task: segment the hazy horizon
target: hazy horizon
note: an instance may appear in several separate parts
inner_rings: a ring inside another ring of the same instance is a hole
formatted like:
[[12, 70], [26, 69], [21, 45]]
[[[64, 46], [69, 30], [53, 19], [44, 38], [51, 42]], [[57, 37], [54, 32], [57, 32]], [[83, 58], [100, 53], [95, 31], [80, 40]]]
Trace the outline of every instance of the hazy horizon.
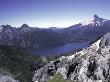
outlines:
[[72, 25], [77, 24], [81, 22], [88, 21], [91, 19], [92, 19], [93, 15], [96, 14], [100, 17], [107, 19], [110, 19], [110, 10], [109, 12], [110, 4], [109, 6], [110, 1], [108, 0], [30, 0], [0, 0], [0, 11], [1, 9], [0, 18], [1, 20], [0, 25], [8, 24], [15, 27], [20, 27], [23, 23], [30, 25], [28, 26], [37, 27], [42, 27], [46, 28], [51, 27], [67, 27]]

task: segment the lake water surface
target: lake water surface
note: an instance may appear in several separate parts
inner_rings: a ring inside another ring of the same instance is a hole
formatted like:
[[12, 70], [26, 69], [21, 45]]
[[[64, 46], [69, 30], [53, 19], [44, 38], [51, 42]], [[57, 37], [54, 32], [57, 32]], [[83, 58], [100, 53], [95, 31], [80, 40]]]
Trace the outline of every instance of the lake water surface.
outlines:
[[63, 45], [55, 47], [50, 47], [41, 49], [37, 49], [36, 52], [38, 55], [44, 55], [42, 56], [53, 55], [58, 55], [62, 54], [75, 50], [87, 47], [89, 43], [87, 42], [74, 42], [70, 43]]

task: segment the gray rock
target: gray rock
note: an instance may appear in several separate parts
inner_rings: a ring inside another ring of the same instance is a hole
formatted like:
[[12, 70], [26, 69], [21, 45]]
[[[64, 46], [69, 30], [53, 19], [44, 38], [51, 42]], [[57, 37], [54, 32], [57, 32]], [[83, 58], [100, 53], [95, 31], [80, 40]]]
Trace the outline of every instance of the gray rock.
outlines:
[[44, 82], [49, 80], [54, 74], [59, 73], [63, 76], [64, 79], [68, 79], [75, 80], [77, 82], [110, 82], [110, 33], [108, 33], [105, 35], [99, 40], [90, 46], [85, 49], [81, 50], [83, 51], [77, 52], [78, 53], [71, 55], [73, 56], [69, 56], [65, 57], [65, 56], [62, 57], [57, 60], [50, 63], [44, 67], [36, 71], [35, 75], [33, 77], [33, 81]]
[[0, 82], [20, 82], [16, 80], [10, 76], [0, 75]]
[[19, 82], [19, 81], [15, 79], [13, 75], [8, 72], [4, 71], [5, 70], [0, 69], [0, 82]]

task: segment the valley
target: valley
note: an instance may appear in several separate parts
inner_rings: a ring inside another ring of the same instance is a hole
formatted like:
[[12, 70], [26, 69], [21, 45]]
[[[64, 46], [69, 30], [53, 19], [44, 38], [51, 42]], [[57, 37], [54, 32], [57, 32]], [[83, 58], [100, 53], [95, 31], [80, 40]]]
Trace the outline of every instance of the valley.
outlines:
[[[86, 24], [79, 23], [66, 28], [59, 28], [55, 27], [45, 28], [31, 27], [26, 24], [24, 24], [20, 27], [13, 27], [10, 25], [1, 25], [0, 28], [0, 75], [2, 76], [0, 79], [5, 81], [18, 82], [32, 82], [30, 81], [37, 82], [51, 82], [52, 78], [57, 79], [56, 75], [62, 78], [58, 79], [64, 81], [66, 80], [72, 82], [70, 81], [81, 82], [109, 82], [109, 74], [108, 72], [109, 68], [105, 69], [105, 68], [109, 66], [108, 64], [109, 62], [109, 38], [110, 34], [107, 32], [110, 32], [110, 20], [107, 20], [100, 17], [96, 15], [94, 15], [94, 16], [90, 23]], [[101, 62], [105, 65], [103, 66], [102, 64], [101, 66]], [[102, 72], [104, 74], [101, 76]], [[98, 59], [99, 57], [99, 61], [97, 61]], [[104, 63], [104, 62], [108, 62], [108, 63]], [[106, 57], [103, 56], [106, 55]]]

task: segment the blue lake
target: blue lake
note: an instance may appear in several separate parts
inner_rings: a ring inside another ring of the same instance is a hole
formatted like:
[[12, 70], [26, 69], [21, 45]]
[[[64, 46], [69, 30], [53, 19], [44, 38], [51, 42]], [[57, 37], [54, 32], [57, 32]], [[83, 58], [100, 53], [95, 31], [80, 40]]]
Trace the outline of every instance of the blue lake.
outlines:
[[62, 54], [75, 50], [87, 47], [89, 43], [87, 42], [73, 42], [71, 43], [70, 43], [63, 45], [55, 47], [50, 47], [41, 49], [37, 49], [35, 52], [39, 55], [47, 56], [48, 55], [58, 55]]

